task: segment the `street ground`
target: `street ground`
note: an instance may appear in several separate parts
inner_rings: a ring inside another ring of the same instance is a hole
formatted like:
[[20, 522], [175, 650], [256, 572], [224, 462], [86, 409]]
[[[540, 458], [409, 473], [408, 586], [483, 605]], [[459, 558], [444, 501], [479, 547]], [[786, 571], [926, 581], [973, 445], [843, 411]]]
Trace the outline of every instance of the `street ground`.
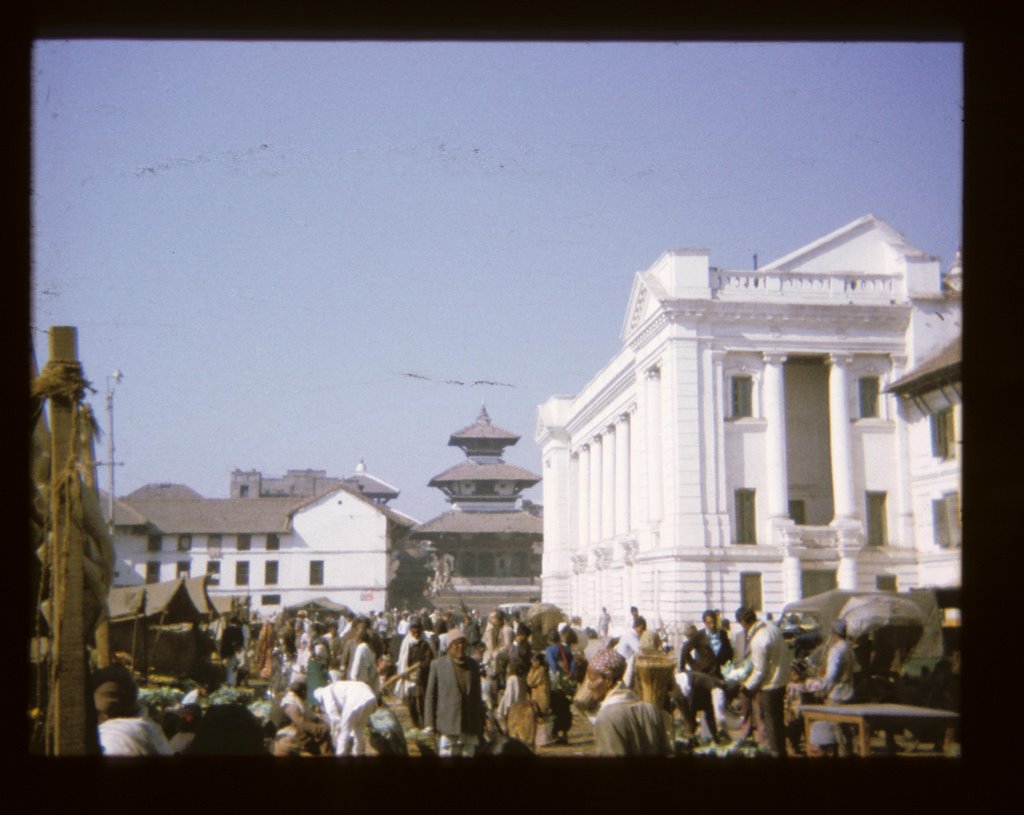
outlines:
[[[594, 743], [592, 727], [586, 717], [574, 712], [572, 727], [569, 734], [569, 743], [565, 745], [554, 744], [538, 746], [534, 752], [539, 756], [557, 758], [585, 757], [594, 755]], [[908, 734], [895, 736], [895, 755], [901, 757], [915, 757], [938, 756], [943, 754], [942, 744], [934, 745], [928, 742], [919, 742]], [[385, 701], [390, 709], [396, 714], [405, 731], [413, 726], [404, 704], [393, 698], [386, 696]], [[872, 734], [871, 745], [873, 754], [882, 755], [886, 750], [886, 736], [881, 730]], [[738, 739], [739, 731], [738, 721], [730, 715], [727, 729], [733, 740]], [[409, 742], [409, 756], [419, 756], [420, 752], [415, 743]]]

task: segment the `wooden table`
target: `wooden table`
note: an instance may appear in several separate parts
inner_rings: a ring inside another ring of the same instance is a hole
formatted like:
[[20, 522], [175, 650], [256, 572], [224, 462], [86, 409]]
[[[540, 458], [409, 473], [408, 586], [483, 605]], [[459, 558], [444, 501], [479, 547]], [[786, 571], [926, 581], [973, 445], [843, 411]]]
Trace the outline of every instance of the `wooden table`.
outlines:
[[958, 722], [959, 714], [950, 711], [899, 704], [850, 704], [846, 705], [802, 705], [800, 709], [804, 719], [806, 744], [810, 745], [811, 727], [815, 721], [852, 724], [858, 727], [860, 756], [870, 756], [869, 744], [872, 728], [912, 727], [916, 725], [944, 725], [949, 728]]

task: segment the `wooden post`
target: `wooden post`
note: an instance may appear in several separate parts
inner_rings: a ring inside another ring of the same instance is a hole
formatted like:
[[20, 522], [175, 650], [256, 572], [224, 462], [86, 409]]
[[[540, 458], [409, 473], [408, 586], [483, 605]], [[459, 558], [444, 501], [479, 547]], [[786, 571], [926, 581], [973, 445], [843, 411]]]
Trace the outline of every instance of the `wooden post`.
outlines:
[[131, 649], [132, 669], [134, 671], [139, 662], [137, 655], [137, 637], [140, 615], [138, 611], [136, 611], [132, 627]]
[[[68, 505], [72, 497], [67, 486], [68, 475], [77, 478], [74, 455], [74, 418], [78, 407], [76, 399], [66, 394], [51, 396], [51, 470], [50, 509], [55, 550], [52, 564], [53, 656], [55, 663], [55, 684], [51, 699], [52, 751], [57, 756], [95, 754], [99, 752], [97, 732], [88, 726], [87, 706], [94, 704], [88, 693], [87, 662], [83, 614], [84, 578], [84, 539], [82, 531], [69, 521], [71, 516]], [[57, 326], [50, 329], [50, 360], [77, 364], [77, 333], [75, 328]]]

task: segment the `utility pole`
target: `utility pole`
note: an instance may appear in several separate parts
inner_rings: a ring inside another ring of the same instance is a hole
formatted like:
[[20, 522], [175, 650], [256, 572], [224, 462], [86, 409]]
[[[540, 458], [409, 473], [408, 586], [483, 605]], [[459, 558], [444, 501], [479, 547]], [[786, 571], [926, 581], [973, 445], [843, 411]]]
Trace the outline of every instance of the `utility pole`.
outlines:
[[115, 468], [124, 462], [115, 462], [114, 453], [114, 417], [113, 406], [114, 384], [119, 384], [123, 378], [123, 374], [118, 368], [113, 373], [107, 376], [106, 402], [108, 425], [108, 461], [102, 463], [109, 466], [108, 524], [112, 543], [114, 535], [115, 472]]
[[[74, 427], [79, 408], [76, 397], [63, 393], [51, 396], [51, 478], [50, 499], [51, 527], [56, 549], [50, 567], [52, 572], [51, 617], [53, 692], [49, 699], [50, 753], [56, 756], [98, 754], [97, 733], [90, 727], [86, 708], [93, 703], [88, 693], [88, 678], [84, 623], [84, 533], [71, 520], [73, 496], [69, 481], [76, 468]], [[71, 371], [80, 371], [77, 355], [77, 333], [75, 327], [52, 327], [50, 333], [50, 360], [64, 365]]]

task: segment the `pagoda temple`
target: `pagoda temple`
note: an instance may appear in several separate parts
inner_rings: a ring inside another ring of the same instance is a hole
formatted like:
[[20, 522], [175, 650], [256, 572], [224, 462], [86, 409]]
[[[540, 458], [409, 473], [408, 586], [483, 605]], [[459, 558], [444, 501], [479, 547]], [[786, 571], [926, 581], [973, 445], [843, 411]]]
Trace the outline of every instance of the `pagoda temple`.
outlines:
[[433, 601], [440, 606], [465, 604], [483, 614], [504, 603], [527, 603], [539, 601], [543, 521], [536, 507], [525, 508], [520, 493], [541, 481], [541, 476], [502, 460], [504, 449], [517, 443], [521, 437], [494, 425], [483, 405], [475, 423], [450, 435], [448, 446], [461, 448], [467, 459], [433, 477], [428, 485], [442, 490], [451, 506], [450, 510], [412, 529], [410, 536], [430, 543], [437, 558], [437, 581]]

